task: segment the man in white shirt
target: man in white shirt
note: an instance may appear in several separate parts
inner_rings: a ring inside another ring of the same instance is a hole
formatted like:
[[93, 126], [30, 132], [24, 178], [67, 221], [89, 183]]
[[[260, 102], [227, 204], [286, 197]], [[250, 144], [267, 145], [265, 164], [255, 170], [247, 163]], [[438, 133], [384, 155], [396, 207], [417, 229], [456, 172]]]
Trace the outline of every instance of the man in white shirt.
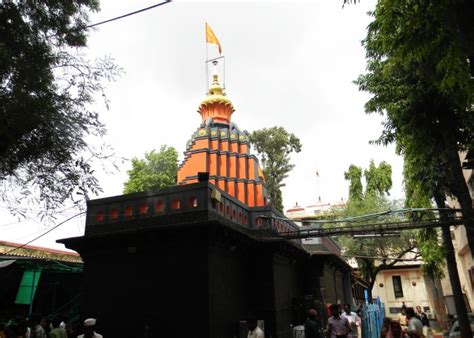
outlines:
[[103, 338], [103, 336], [95, 332], [94, 330], [96, 323], [96, 319], [92, 318], [89, 318], [85, 320], [83, 325], [84, 327], [84, 334], [78, 336], [77, 338]]
[[347, 337], [350, 338], [357, 338], [358, 336], [358, 327], [360, 326], [360, 322], [361, 322], [359, 317], [356, 313], [351, 311], [351, 308], [349, 304], [345, 304], [344, 307], [344, 311], [341, 315], [341, 317], [343, 317], [347, 318], [352, 329], [352, 331], [348, 333]]
[[264, 338], [264, 334], [262, 330], [257, 326], [257, 320], [255, 317], [251, 317], [247, 319], [247, 327], [249, 331], [247, 337], [250, 338]]
[[32, 314], [29, 319], [31, 323], [32, 331], [31, 329], [32, 335], [32, 336], [40, 338], [47, 338], [47, 335], [44, 329], [41, 324], [42, 320], [41, 316], [37, 314]]

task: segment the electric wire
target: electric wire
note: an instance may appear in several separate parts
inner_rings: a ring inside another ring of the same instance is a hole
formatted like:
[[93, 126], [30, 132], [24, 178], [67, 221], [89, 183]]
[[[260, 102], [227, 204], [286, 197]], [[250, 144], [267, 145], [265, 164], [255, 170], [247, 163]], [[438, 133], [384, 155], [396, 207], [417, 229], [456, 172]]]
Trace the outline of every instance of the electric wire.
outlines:
[[[40, 212], [49, 211], [46, 209], [37, 209], [25, 207], [17, 207], [19, 208], [15, 208], [15, 210], [19, 210], [29, 212]], [[81, 205], [79, 204], [75, 204], [71, 206], [58, 211], [55, 212], [57, 213], [63, 213], [66, 211], [77, 207]], [[11, 208], [7, 205], [0, 205], [0, 209], [3, 210], [11, 210]]]
[[51, 232], [63, 224], [81, 215], [85, 214], [85, 212], [81, 212], [77, 214], [74, 214], [76, 215], [70, 217], [54, 226], [42, 234], [29, 241], [4, 253], [2, 253], [2, 255], [6, 255], [10, 254], [15, 251], [22, 248], [31, 243], [37, 240], [42, 237]]
[[[31, 221], [35, 222], [35, 219], [34, 219], [30, 217], [25, 217], [25, 219], [20, 220], [4, 224], [0, 224], [0, 228], [6, 228], [17, 224], [26, 222]], [[77, 207], [81, 207], [82, 206], [77, 204], [55, 212], [51, 216], [57, 215], [66, 214], [74, 214], [74, 212], [66, 212], [69, 210]], [[19, 208], [15, 210], [22, 210], [24, 214], [34, 213], [47, 212], [47, 210], [43, 209], [33, 209], [23, 208]], [[6, 207], [0, 206], [0, 210], [11, 210], [7, 207]]]
[[26, 238], [30, 238], [30, 237], [40, 233], [44, 231], [44, 229], [42, 229], [37, 231], [23, 236], [9, 240], [10, 242], [14, 242], [22, 240]]
[[14, 225], [21, 223], [22, 223], [30, 221], [34, 221], [33, 219], [27, 218], [22, 220], [17, 221], [4, 224], [0, 225], [1, 228], [6, 228], [11, 226]]
[[171, 0], [167, 0], [165, 1], [157, 4], [132, 12], [116, 17], [106, 20], [96, 23], [86, 26], [82, 29], [86, 29], [98, 26], [107, 23], [111, 22], [140, 13], [166, 4], [172, 2]]
[[[46, 229], [42, 229], [35, 232], [27, 234], [17, 238], [9, 240], [15, 242], [23, 239], [28, 238], [44, 231]], [[78, 219], [76, 219], [78, 227], [78, 233], [82, 233], [80, 232], [85, 229], [80, 229], [79, 226], [82, 223], [78, 221], [80, 220]], [[33, 221], [35, 220], [30, 220]]]

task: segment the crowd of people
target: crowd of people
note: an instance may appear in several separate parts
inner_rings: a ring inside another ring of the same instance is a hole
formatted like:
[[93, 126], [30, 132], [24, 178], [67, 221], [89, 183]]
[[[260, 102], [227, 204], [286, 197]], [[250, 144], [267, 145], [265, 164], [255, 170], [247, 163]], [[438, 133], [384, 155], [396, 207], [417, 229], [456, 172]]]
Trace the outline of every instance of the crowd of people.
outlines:
[[421, 306], [416, 306], [416, 310], [411, 307], [408, 308], [403, 304], [397, 320], [393, 320], [388, 317], [384, 318], [384, 322], [381, 335], [382, 338], [423, 338], [427, 336], [430, 325], [428, 315], [422, 310]]
[[351, 306], [345, 303], [342, 313], [339, 304], [332, 304], [329, 308], [331, 315], [328, 319], [326, 327], [322, 327], [321, 322], [321, 315], [315, 310], [311, 308], [308, 312], [307, 319], [304, 325], [304, 330], [305, 338], [320, 338], [324, 337], [337, 338], [356, 338], [359, 336], [358, 331], [361, 324], [361, 320], [359, 315], [351, 310]]
[[77, 338], [102, 338], [102, 335], [95, 332], [96, 319], [92, 318], [85, 319], [83, 323], [76, 325], [71, 325], [67, 322], [65, 317], [58, 316], [50, 320], [37, 314], [33, 314], [27, 318], [18, 316], [9, 320], [5, 323], [0, 322], [0, 338]]
[[[103, 338], [95, 331], [96, 319], [88, 318], [79, 326], [69, 325], [64, 317], [56, 317], [51, 320], [33, 313], [28, 319], [18, 317], [10, 320], [6, 323], [0, 323], [0, 338]], [[325, 327], [323, 328], [321, 315], [315, 309], [310, 309], [307, 314], [307, 319], [304, 325], [304, 338], [358, 338], [361, 324], [361, 311], [353, 312], [349, 304], [345, 304], [341, 310], [340, 304], [332, 304], [329, 309], [331, 315], [328, 319]], [[397, 320], [393, 320], [388, 317], [385, 318], [381, 332], [381, 338], [425, 338], [429, 327], [429, 318], [419, 305], [415, 308], [407, 308], [404, 303]], [[264, 334], [262, 329], [258, 327], [256, 317], [247, 318], [248, 338], [263, 338]]]
[[[361, 325], [361, 311], [353, 312], [349, 304], [345, 304], [342, 311], [338, 304], [332, 304], [329, 309], [331, 315], [328, 319], [325, 327], [322, 326], [321, 316], [316, 310], [312, 309], [308, 311], [307, 318], [304, 327], [305, 338], [355, 338], [359, 337], [359, 328]], [[401, 312], [397, 320], [393, 320], [388, 317], [385, 318], [380, 334], [381, 338], [422, 338], [426, 337], [429, 330], [429, 320], [428, 316], [419, 305], [415, 308], [408, 308], [403, 304]]]

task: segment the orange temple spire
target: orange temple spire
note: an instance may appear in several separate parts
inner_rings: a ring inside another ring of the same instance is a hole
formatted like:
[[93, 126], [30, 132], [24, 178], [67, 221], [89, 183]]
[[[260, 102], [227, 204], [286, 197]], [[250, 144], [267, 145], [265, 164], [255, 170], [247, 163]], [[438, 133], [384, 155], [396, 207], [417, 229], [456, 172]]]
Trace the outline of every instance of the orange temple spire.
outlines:
[[[198, 110], [202, 118], [201, 124], [188, 143], [184, 160], [179, 167], [177, 180], [180, 185], [198, 182], [198, 172], [209, 172], [209, 182], [236, 198], [242, 203], [250, 207], [267, 205], [267, 199], [264, 184], [264, 178], [256, 156], [250, 153], [250, 146], [248, 133], [239, 129], [231, 120], [234, 109], [232, 102], [226, 96], [222, 87], [219, 82], [219, 77], [215, 68], [211, 85], [207, 97], [201, 101]], [[217, 61], [213, 61], [215, 67], [217, 65]]]

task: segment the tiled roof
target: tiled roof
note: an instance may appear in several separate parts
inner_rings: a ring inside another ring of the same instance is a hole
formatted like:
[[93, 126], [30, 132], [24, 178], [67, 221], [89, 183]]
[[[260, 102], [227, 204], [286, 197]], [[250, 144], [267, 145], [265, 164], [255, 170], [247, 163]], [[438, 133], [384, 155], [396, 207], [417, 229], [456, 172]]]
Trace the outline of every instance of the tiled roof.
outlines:
[[78, 253], [74, 252], [60, 250], [29, 245], [23, 245], [19, 243], [10, 242], [4, 241], [0, 241], [0, 257], [9, 257], [7, 258], [19, 257], [54, 260], [67, 262], [78, 263], [82, 263], [82, 259]]

